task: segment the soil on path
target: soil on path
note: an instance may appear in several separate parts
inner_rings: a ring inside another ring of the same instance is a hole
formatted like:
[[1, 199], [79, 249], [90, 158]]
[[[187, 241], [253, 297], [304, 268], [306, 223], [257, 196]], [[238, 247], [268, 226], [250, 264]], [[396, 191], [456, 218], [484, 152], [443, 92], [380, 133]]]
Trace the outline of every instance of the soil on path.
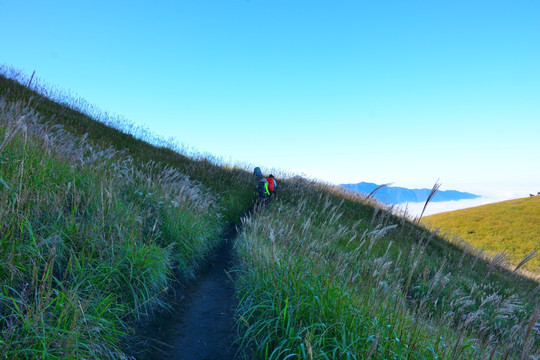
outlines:
[[143, 340], [146, 353], [137, 358], [146, 360], [163, 359], [194, 360], [209, 360], [213, 359], [232, 360], [236, 358], [237, 348], [234, 344], [235, 335], [234, 310], [237, 303], [235, 299], [233, 284], [227, 272], [230, 268], [231, 262], [232, 243], [237, 235], [236, 227], [232, 226], [224, 236], [222, 245], [210, 258], [195, 280], [189, 283], [186, 287], [176, 289], [175, 294], [168, 301], [172, 304], [173, 309], [157, 316], [144, 330]]

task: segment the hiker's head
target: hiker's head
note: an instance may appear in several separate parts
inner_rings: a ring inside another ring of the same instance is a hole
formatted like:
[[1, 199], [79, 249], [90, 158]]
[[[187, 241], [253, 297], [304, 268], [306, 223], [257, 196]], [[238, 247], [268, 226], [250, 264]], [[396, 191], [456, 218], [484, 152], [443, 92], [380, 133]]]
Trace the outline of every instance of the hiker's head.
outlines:
[[270, 178], [274, 178], [274, 175], [270, 174], [269, 176]]

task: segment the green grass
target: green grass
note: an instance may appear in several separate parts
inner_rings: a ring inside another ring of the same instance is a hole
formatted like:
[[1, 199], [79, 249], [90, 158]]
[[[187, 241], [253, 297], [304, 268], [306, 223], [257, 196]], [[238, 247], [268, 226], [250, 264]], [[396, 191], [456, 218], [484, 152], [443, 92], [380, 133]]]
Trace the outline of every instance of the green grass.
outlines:
[[[200, 155], [186, 153], [179, 145], [163, 140], [53, 89], [34, 84], [29, 90], [27, 77], [0, 66], [0, 92], [0, 328], [0, 358], [45, 359], [83, 358], [116, 359], [127, 358], [120, 346], [138, 320], [166, 306], [161, 297], [174, 279], [190, 278], [203, 259], [215, 248], [226, 225], [238, 220], [255, 199], [254, 180], [249, 171], [227, 165], [214, 158], [204, 161]], [[500, 267], [501, 258], [486, 259], [478, 250], [444, 238], [389, 211], [374, 201], [361, 199], [323, 184], [282, 176], [278, 197], [245, 220], [234, 248], [236, 260], [234, 276], [239, 302], [237, 317], [240, 334], [238, 339], [247, 359], [531, 359], [540, 358], [540, 285]]]
[[261, 359], [478, 359], [521, 359], [533, 354], [539, 356], [540, 337], [536, 326], [534, 331], [528, 329], [538, 321], [539, 310], [538, 283], [514, 276], [503, 269], [486, 262], [418, 226], [364, 201], [316, 184], [283, 181], [279, 200], [260, 210], [257, 216], [245, 220], [244, 229], [236, 244], [238, 285], [238, 295], [241, 301], [238, 312], [243, 348], [248, 349], [246, 358]]
[[220, 166], [181, 155], [165, 147], [154, 146], [93, 119], [84, 114], [46, 98], [18, 84], [16, 80], [0, 76], [0, 291], [0, 359], [64, 359], [68, 358], [115, 359], [126, 358], [120, 344], [138, 320], [165, 306], [162, 299], [173, 280], [191, 278], [199, 265], [218, 244], [222, 231], [248, 208], [254, 197], [252, 177], [243, 169]]
[[41, 116], [44, 122], [60, 125], [68, 132], [78, 137], [86, 136], [94, 144], [102, 149], [112, 148], [124, 152], [132, 158], [135, 163], [140, 164], [157, 161], [161, 164], [170, 166], [202, 184], [205, 188], [216, 196], [218, 202], [226, 209], [223, 213], [225, 221], [237, 222], [254, 198], [251, 171], [247, 172], [243, 167], [231, 166], [212, 156], [188, 152], [182, 144], [171, 140], [166, 140], [155, 135], [145, 128], [135, 127], [124, 119], [107, 113], [79, 98], [75, 98], [71, 94], [46, 84], [42, 85], [34, 77], [31, 89], [20, 84], [29, 84], [29, 77], [13, 68], [0, 65], [0, 96], [10, 104], [21, 102], [29, 106]]
[[[424, 218], [423, 222], [426, 226], [437, 227], [448, 234], [448, 239], [456, 235], [478, 248], [485, 248], [487, 254], [492, 256], [498, 253], [506, 252], [511, 263], [515, 266], [525, 257], [533, 251], [540, 251], [540, 196], [535, 196], [465, 209], [433, 215]], [[537, 256], [524, 265], [525, 269], [540, 274], [540, 257]]]
[[[4, 331], [1, 342], [5, 358], [30, 357], [56, 358], [77, 357], [101, 358], [118, 356], [118, 339], [127, 329], [122, 319], [131, 315], [137, 318], [160, 305], [159, 296], [166, 288], [174, 268], [183, 273], [190, 271], [215, 245], [221, 230], [217, 205], [212, 195], [204, 192], [196, 185], [158, 165], [137, 169], [131, 161], [112, 151], [100, 157], [99, 150], [65, 133], [48, 132], [34, 122], [30, 109], [21, 108], [27, 115], [18, 135], [12, 138], [1, 154], [3, 164], [0, 174], [5, 188], [0, 197], [2, 205], [2, 229], [0, 241], [0, 322]], [[22, 118], [0, 104], [0, 112], [6, 120]], [[62, 140], [54, 147], [50, 139]], [[104, 348], [94, 347], [101, 342]], [[154, 174], [155, 180], [147, 181]]]

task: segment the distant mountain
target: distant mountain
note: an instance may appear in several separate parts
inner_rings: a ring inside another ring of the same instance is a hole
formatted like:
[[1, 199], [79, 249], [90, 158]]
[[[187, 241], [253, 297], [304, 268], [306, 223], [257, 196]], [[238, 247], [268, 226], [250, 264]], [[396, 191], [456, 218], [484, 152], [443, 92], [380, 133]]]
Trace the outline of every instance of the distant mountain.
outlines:
[[[400, 187], [385, 186], [377, 190], [373, 195], [373, 197], [382, 202], [388, 204], [395, 204], [409, 202], [425, 202], [430, 193], [431, 189], [411, 189]], [[454, 201], [468, 199], [474, 199], [481, 196], [475, 194], [453, 190], [447, 190], [445, 191], [438, 191], [432, 199], [433, 202]], [[361, 182], [356, 184], [341, 184], [340, 186], [350, 190], [368, 195], [369, 194], [380, 185], [372, 183]]]

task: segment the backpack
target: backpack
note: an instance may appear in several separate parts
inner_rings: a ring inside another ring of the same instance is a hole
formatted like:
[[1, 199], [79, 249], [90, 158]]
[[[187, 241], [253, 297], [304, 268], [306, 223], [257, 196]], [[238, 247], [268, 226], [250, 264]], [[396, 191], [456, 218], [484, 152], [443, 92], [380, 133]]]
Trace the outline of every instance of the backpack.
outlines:
[[273, 177], [266, 178], [266, 179], [268, 183], [268, 189], [271, 194], [274, 191], [276, 183]]
[[261, 167], [256, 167], [254, 170], [254, 175], [258, 177], [262, 177], [262, 172], [260, 168]]
[[266, 187], [268, 186], [268, 182], [266, 178], [265, 179], [264, 177], [260, 179], [257, 185], [257, 190], [259, 193], [260, 194], [266, 194]]

